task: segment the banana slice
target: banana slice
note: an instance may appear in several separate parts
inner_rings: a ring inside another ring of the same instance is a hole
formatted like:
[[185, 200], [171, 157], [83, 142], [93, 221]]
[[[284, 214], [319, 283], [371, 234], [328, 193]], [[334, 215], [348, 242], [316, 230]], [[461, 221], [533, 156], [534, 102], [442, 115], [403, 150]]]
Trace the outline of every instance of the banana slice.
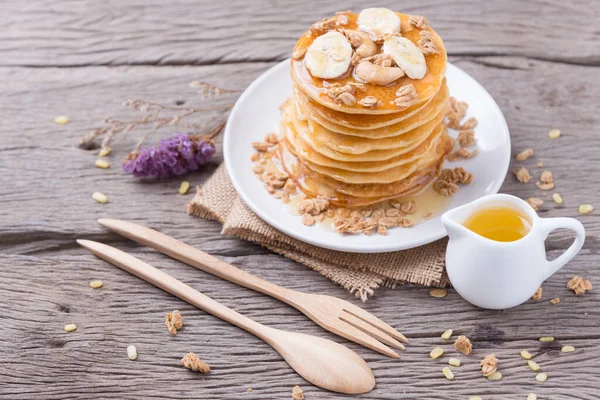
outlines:
[[368, 8], [361, 11], [357, 19], [358, 29], [368, 33], [375, 37], [383, 39], [387, 35], [400, 32], [401, 26], [401, 21], [398, 15], [392, 11], [386, 8]]
[[346, 37], [342, 34], [336, 31], [330, 31], [316, 38], [308, 48], [305, 57], [305, 64], [312, 76], [327, 79], [331, 79], [339, 77], [347, 72], [349, 68], [352, 56], [352, 48]]
[[384, 54], [390, 55], [398, 66], [398, 67], [402, 69], [409, 78], [416, 79], [422, 79], [427, 72], [427, 67], [424, 55], [422, 53], [416, 45], [409, 40], [403, 37], [391, 36], [385, 39], [382, 49]]

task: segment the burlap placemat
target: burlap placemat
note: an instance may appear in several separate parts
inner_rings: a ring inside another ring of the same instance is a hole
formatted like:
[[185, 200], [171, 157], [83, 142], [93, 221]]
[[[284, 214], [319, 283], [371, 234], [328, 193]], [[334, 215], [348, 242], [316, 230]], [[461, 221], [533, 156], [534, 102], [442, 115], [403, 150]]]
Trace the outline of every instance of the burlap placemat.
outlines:
[[430, 286], [445, 286], [447, 282], [444, 264], [444, 258], [447, 240], [443, 239], [428, 245], [409, 250], [388, 253], [368, 254], [347, 253], [320, 248], [294, 239], [273, 228], [258, 217], [248, 208], [238, 196], [229, 179], [223, 163], [201, 189], [197, 187], [197, 193], [188, 206], [188, 213], [201, 218], [219, 221], [223, 226], [222, 233], [235, 236], [256, 243], [284, 256], [304, 264], [322, 275], [339, 284], [364, 301], [372, 295], [376, 289], [382, 286], [392, 287], [399, 283], [411, 283]]

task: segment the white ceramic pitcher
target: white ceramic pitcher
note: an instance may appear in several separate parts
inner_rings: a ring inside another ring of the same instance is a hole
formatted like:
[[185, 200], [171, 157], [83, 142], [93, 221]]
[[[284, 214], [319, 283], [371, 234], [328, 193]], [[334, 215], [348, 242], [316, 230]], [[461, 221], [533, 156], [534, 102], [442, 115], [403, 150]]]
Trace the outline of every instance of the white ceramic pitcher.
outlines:
[[[442, 215], [442, 221], [449, 235], [449, 242], [446, 254], [446, 266], [449, 278], [456, 291], [469, 302], [480, 307], [492, 309], [503, 309], [516, 306], [526, 301], [533, 295], [543, 282], [573, 258], [579, 251], [584, 243], [585, 233], [583, 225], [574, 218], [540, 218], [528, 203], [514, 196], [503, 194], [496, 194], [483, 197], [473, 202], [451, 210]], [[529, 217], [532, 224], [531, 231], [521, 239], [511, 242], [501, 242], [488, 239], [466, 228], [463, 223], [478, 210], [496, 206], [511, 207]], [[553, 261], [547, 261], [544, 241], [551, 231], [562, 228], [573, 230], [577, 234], [574, 243], [561, 255]]]

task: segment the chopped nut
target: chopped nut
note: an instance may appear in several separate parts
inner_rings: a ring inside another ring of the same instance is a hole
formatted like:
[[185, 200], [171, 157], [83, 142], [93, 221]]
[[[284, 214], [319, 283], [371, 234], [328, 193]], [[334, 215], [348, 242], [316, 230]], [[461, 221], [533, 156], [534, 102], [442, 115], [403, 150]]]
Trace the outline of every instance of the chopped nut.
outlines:
[[252, 153], [250, 159], [251, 161], [255, 162], [259, 160], [260, 158], [260, 153]]
[[69, 121], [68, 117], [66, 116], [57, 116], [56, 118], [55, 116], [54, 122], [57, 124], [63, 125], [68, 123]]
[[543, 373], [538, 373], [535, 378], [537, 382], [544, 382], [546, 381], [548, 377], [547, 374], [542, 372]]
[[527, 199], [527, 203], [536, 211], [538, 211], [539, 207], [540, 206], [544, 203], [543, 200], [542, 200], [538, 198], [532, 198], [534, 197]]
[[188, 193], [190, 187], [190, 183], [188, 181], [184, 181], [180, 183], [179, 194], [184, 195]]
[[553, 129], [549, 131], [549, 136], [551, 139], [555, 139], [559, 137], [560, 137], [561, 133], [562, 132], [558, 129]]
[[485, 356], [483, 360], [479, 363], [482, 368], [482, 373], [485, 377], [489, 376], [495, 372], [496, 372], [497, 368], [497, 363], [498, 361], [494, 354], [490, 354]]
[[92, 197], [95, 201], [99, 203], [104, 204], [108, 202], [108, 197], [105, 195], [99, 192], [94, 192], [92, 195]]
[[385, 218], [381, 218], [377, 221], [379, 225], [384, 227], [387, 228], [393, 227], [396, 225], [396, 221], [394, 218], [388, 217], [383, 217]]
[[459, 359], [455, 358], [450, 358], [448, 361], [449, 364], [453, 366], [458, 367], [461, 365], [461, 361]]
[[293, 389], [292, 392], [292, 398], [295, 400], [304, 400], [305, 398], [303, 391], [297, 384]]
[[558, 193], [554, 193], [552, 196], [553, 201], [558, 204], [563, 204], [563, 200], [560, 194]]
[[174, 311], [166, 314], [165, 318], [165, 322], [169, 332], [172, 335], [176, 335], [178, 330], [182, 328], [183, 325], [182, 318], [179, 311], [177, 310]]
[[297, 190], [297, 186], [295, 182], [292, 182], [294, 181], [290, 179], [288, 180], [287, 180], [283, 188], [283, 190], [287, 193], [292, 194], [296, 192]]
[[474, 117], [470, 117], [465, 123], [461, 125], [461, 129], [464, 130], [471, 130], [477, 126], [478, 122], [476, 118]]
[[473, 174], [472, 174], [468, 172], [462, 167], [458, 167], [453, 170], [455, 178], [456, 176], [457, 181], [453, 183], [467, 184], [469, 184], [472, 182], [473, 178]]
[[437, 289], [430, 289], [429, 291], [429, 295], [436, 298], [441, 298], [446, 297], [447, 293], [447, 290], [442, 288], [441, 289], [435, 288]]
[[194, 353], [189, 353], [184, 356], [180, 362], [180, 364], [191, 370], [195, 372], [207, 373], [210, 372], [210, 367], [203, 361]]
[[68, 324], [64, 326], [64, 330], [67, 332], [71, 332], [76, 330], [77, 328], [78, 327], [74, 324]]
[[577, 276], [572, 277], [567, 284], [567, 288], [575, 293], [575, 295], [583, 295], [587, 291], [592, 290], [592, 285], [590, 281]]
[[127, 348], [127, 354], [129, 359], [133, 361], [134, 360], [136, 360], [138, 355], [137, 352], [137, 348], [133, 345], [129, 345]]
[[470, 130], [461, 130], [458, 135], [457, 140], [460, 146], [463, 147], [467, 147], [472, 145], [476, 142], [475, 141], [474, 131], [469, 129]]
[[355, 97], [351, 94], [347, 92], [342, 92], [335, 100], [336, 102], [345, 104], [347, 106], [354, 106], [357, 102]]
[[95, 166], [98, 168], [107, 169], [111, 166], [110, 165], [106, 160], [101, 159], [97, 159], [95, 162]]
[[544, 166], [543, 161], [539, 161], [537, 164], [538, 169], [539, 168], [542, 168]]
[[526, 350], [522, 350], [520, 353], [523, 358], [527, 360], [531, 359], [532, 355]]
[[453, 331], [452, 329], [447, 329], [441, 336], [441, 338], [447, 340], [451, 338]]
[[90, 287], [95, 289], [103, 286], [103, 282], [99, 280], [94, 280], [89, 283], [89, 285]]
[[548, 336], [550, 337], [540, 337], [538, 340], [541, 342], [552, 342], [554, 341], [554, 337]]
[[451, 196], [455, 194], [458, 190], [458, 186], [454, 183], [440, 180], [437, 180], [434, 185], [434, 190], [444, 196]]
[[443, 355], [444, 351], [442, 348], [438, 347], [436, 347], [430, 352], [430, 356], [433, 360], [434, 359], [441, 357]]
[[516, 159], [518, 161], [523, 161], [530, 157], [530, 156], [534, 154], [533, 149], [529, 148], [517, 154]]
[[590, 204], [583, 204], [578, 207], [578, 212], [581, 214], [585, 214], [589, 213], [593, 211], [593, 206]]
[[527, 397], [527, 400], [537, 400], [537, 396], [533, 393], [529, 393]]
[[252, 145], [255, 150], [259, 152], [264, 152], [268, 151], [269, 147], [271, 147], [271, 144], [262, 142], [253, 142]]
[[429, 31], [425, 30], [419, 31], [420, 37], [418, 41], [418, 45], [422, 53], [427, 54], [440, 54], [440, 50], [435, 42], [433, 34]]
[[396, 98], [394, 101], [395, 105], [400, 108], [406, 108], [412, 105], [418, 98], [418, 94], [416, 90], [412, 84], [408, 84], [401, 87], [396, 91]]
[[469, 159], [474, 157], [478, 154], [478, 150], [476, 149], [471, 152], [470, 152], [465, 148], [462, 147], [460, 148], [449, 155], [448, 156], [448, 161], [452, 162], [456, 161], [460, 159]]
[[528, 360], [527, 363], [531, 370], [536, 371], [540, 369], [539, 365], [534, 361], [532, 360]]
[[525, 167], [520, 167], [520, 168], [514, 171], [514, 173], [518, 181], [525, 184], [529, 182], [531, 178], [531, 177], [528, 171]]
[[374, 108], [382, 105], [384, 103], [376, 98], [377, 97], [372, 96], [369, 96], [365, 97], [357, 102], [362, 106], [368, 108]]
[[497, 381], [502, 379], [502, 374], [498, 371], [497, 371], [487, 376], [487, 379], [490, 381]]
[[103, 157], [108, 156], [111, 152], [111, 148], [109, 146], [105, 146], [101, 148], [98, 155], [101, 157]]
[[265, 170], [262, 166], [257, 164], [252, 167], [252, 171], [256, 174], [262, 174], [266, 171]]
[[541, 299], [542, 297], [542, 293], [543, 289], [541, 288], [542, 287], [538, 288], [532, 297], [532, 300], [536, 300], [536, 301]]
[[315, 224], [316, 221], [314, 216], [308, 213], [302, 215], [302, 223], [307, 226], [311, 226]]
[[564, 346], [561, 348], [561, 352], [567, 353], [570, 352], [574, 352], [576, 350], [574, 346], [566, 345], [568, 346]]
[[560, 302], [560, 298], [556, 297], [556, 298], [551, 299], [549, 302], [554, 305], [558, 304]]
[[268, 184], [265, 184], [265, 188], [269, 194], [274, 194], [276, 191], [274, 187]]
[[251, 388], [247, 388], [247, 392], [249, 393], [253, 391], [253, 389]]
[[459, 351], [465, 355], [469, 355], [471, 353], [472, 349], [472, 343], [466, 336], [462, 335], [455, 340], [454, 347]]
[[274, 145], [278, 143], [279, 141], [279, 139], [276, 133], [270, 133], [266, 135], [264, 139], [266, 143], [269, 143]]
[[410, 24], [420, 29], [424, 29], [428, 28], [428, 22], [426, 18], [422, 16], [416, 15], [410, 15], [408, 20]]
[[428, 212], [424, 214], [423, 217], [424, 220], [428, 220], [434, 217], [434, 214], [432, 212]]
[[454, 379], [454, 375], [449, 367], [443, 367], [442, 370], [443, 375], [449, 380], [450, 380]]

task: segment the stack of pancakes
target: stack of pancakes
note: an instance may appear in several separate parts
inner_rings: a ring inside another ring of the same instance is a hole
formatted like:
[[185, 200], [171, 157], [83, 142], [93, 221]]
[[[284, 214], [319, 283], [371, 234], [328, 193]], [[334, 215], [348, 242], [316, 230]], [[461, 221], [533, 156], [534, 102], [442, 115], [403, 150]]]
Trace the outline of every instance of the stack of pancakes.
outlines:
[[[294, 84], [293, 96], [282, 105], [280, 160], [284, 169], [306, 195], [327, 198], [331, 203], [345, 207], [356, 207], [370, 205], [384, 200], [416, 195], [424, 191], [437, 179], [441, 165], [455, 143], [448, 135], [444, 117], [448, 107], [449, 95], [444, 76], [446, 68], [446, 53], [441, 39], [422, 19], [418, 20], [405, 14], [395, 13], [400, 19], [400, 31], [393, 34], [419, 45], [419, 41], [428, 31], [435, 45], [435, 52], [423, 52], [427, 71], [419, 79], [410, 77], [412, 70], [408, 69], [406, 74], [392, 83], [375, 84], [364, 81], [354, 73], [361, 57], [354, 58], [357, 48], [352, 47], [353, 60], [346, 73], [332, 79], [315, 76], [307, 66], [307, 52], [315, 39], [328, 32], [334, 31], [349, 36], [348, 31], [353, 32], [360, 30], [359, 15], [347, 12], [318, 24], [319, 29], [311, 29], [297, 43], [292, 60], [291, 76]], [[410, 84], [416, 93], [408, 102], [396, 102], [397, 94]], [[331, 95], [331, 88], [349, 87], [350, 96], [342, 100]], [[368, 32], [383, 58], [383, 34]], [[401, 61], [397, 64], [382, 64], [388, 67], [401, 67]]]

